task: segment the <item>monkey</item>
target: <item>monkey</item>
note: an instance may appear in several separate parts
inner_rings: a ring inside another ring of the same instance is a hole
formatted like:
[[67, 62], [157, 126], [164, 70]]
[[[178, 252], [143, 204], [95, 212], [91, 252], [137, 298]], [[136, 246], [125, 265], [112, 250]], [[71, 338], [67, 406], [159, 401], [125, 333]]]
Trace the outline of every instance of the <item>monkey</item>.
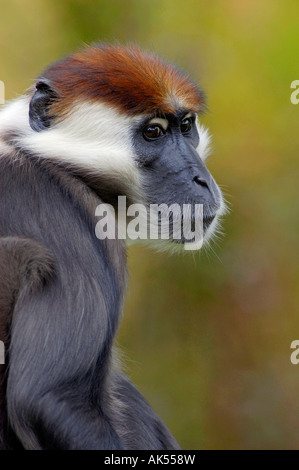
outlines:
[[[0, 114], [0, 340], [5, 342], [6, 359], [0, 370], [0, 448], [32, 450], [117, 450], [180, 450], [179, 444], [145, 399], [115, 363], [114, 341], [123, 308], [128, 275], [126, 259], [127, 241], [117, 237], [100, 239], [96, 235], [96, 209], [103, 203], [115, 208], [119, 196], [126, 196], [127, 204], [142, 203], [148, 209], [154, 204], [200, 205], [203, 209], [202, 220], [204, 244], [212, 237], [226, 206], [221, 191], [204, 162], [209, 154], [210, 136], [197, 118], [206, 108], [204, 94], [196, 83], [183, 71], [151, 52], [145, 52], [135, 45], [106, 44], [96, 43], [84, 47], [48, 67], [22, 96], [5, 105]], [[175, 238], [171, 228], [169, 240], [156, 240], [160, 245], [180, 250], [195, 243], [183, 236]], [[176, 220], [182, 221], [182, 216], [171, 210], [172, 224]], [[191, 209], [187, 216], [194, 227], [196, 214]]]

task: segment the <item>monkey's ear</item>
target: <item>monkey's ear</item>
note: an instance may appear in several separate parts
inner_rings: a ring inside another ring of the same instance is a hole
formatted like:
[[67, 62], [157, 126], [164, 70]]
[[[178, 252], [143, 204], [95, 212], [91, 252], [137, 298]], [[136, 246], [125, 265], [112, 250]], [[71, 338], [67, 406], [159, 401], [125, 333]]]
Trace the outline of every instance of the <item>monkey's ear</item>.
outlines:
[[35, 131], [39, 132], [45, 129], [50, 127], [53, 117], [49, 115], [48, 111], [51, 103], [57, 98], [57, 94], [50, 84], [46, 79], [41, 79], [36, 84], [36, 89], [31, 99], [29, 107], [29, 121], [31, 128]]

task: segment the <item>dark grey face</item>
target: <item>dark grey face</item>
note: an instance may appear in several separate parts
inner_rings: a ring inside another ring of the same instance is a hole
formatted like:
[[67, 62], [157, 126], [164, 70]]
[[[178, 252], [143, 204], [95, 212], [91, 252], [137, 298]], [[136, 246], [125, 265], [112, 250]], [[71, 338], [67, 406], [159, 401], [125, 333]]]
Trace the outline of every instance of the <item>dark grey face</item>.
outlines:
[[[169, 204], [178, 203], [182, 209], [183, 203], [192, 205], [199, 204], [203, 205], [203, 228], [205, 233], [215, 217], [221, 206], [221, 193], [215, 181], [196, 151], [200, 139], [196, 125], [196, 116], [185, 111], [172, 115], [166, 115], [161, 119], [157, 119], [153, 116], [146, 119], [134, 130], [133, 142], [144, 185], [143, 189], [147, 204]], [[192, 212], [191, 218], [195, 217]]]

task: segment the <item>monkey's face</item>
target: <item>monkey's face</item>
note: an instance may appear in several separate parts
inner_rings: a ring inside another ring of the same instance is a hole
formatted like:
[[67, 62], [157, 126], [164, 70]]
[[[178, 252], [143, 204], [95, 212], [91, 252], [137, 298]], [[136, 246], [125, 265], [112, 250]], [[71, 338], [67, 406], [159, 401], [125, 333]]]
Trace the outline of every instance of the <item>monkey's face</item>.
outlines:
[[[205, 162], [209, 148], [209, 136], [207, 130], [200, 125], [194, 112], [182, 111], [156, 116], [143, 114], [135, 116], [127, 116], [103, 104], [78, 102], [64, 119], [44, 128], [33, 129], [28, 136], [22, 139], [22, 145], [31, 151], [45, 157], [66, 163], [69, 170], [73, 167], [98, 194], [104, 203], [109, 203], [119, 212], [118, 196], [126, 196], [127, 207], [137, 203], [144, 206], [143, 216], [139, 217], [146, 230], [146, 236], [139, 238], [147, 240], [161, 248], [178, 248], [182, 246], [186, 249], [195, 250], [200, 248], [215, 232], [220, 215], [224, 212], [225, 206], [220, 189], [206, 167]], [[35, 107], [35, 94], [31, 101], [31, 110], [40, 112], [41, 107]], [[136, 240], [136, 232], [132, 237], [127, 229], [127, 241]], [[127, 218], [128, 223], [134, 215], [133, 207]], [[42, 98], [46, 95], [48, 88], [44, 87]], [[39, 118], [35, 124], [39, 126], [41, 122]]]
[[133, 143], [138, 169], [141, 175], [142, 190], [146, 204], [159, 212], [158, 221], [163, 239], [163, 224], [169, 223], [170, 227], [169, 234], [170, 241], [180, 244], [184, 243], [186, 248], [193, 249], [200, 248], [202, 242], [210, 237], [216, 228], [217, 220], [224, 211], [224, 204], [221, 192], [213, 177], [207, 169], [204, 160], [206, 156], [209, 139], [207, 131], [198, 124], [196, 114], [180, 111], [175, 114], [168, 114], [162, 117], [149, 116], [137, 125], [133, 134]]
[[204, 164], [208, 152], [209, 138], [206, 130], [199, 125], [195, 116], [204, 110], [204, 97], [201, 91], [185, 74], [151, 54], [145, 54], [137, 47], [95, 46], [84, 49], [49, 67], [37, 82], [32, 94], [29, 109], [29, 122], [32, 130], [22, 140], [22, 147], [43, 157], [56, 160], [76, 170], [99, 195], [103, 202], [112, 204], [119, 212], [118, 196], [126, 196], [128, 205], [143, 203], [148, 240], [170, 240], [172, 246], [184, 245], [186, 249], [198, 249], [215, 231], [217, 220], [224, 211], [224, 204], [220, 190]]

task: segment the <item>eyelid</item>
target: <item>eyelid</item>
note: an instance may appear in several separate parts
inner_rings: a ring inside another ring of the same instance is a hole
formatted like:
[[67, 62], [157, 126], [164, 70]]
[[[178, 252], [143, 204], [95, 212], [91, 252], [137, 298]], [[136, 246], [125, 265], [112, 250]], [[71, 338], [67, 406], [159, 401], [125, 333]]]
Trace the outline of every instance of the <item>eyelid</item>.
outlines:
[[161, 126], [164, 131], [166, 131], [168, 127], [169, 123], [167, 119], [157, 118], [152, 118], [148, 123], [148, 125], [157, 125]]
[[182, 118], [181, 122], [184, 121], [184, 120], [189, 118], [193, 120], [194, 116], [190, 111], [189, 113], [188, 113]]

